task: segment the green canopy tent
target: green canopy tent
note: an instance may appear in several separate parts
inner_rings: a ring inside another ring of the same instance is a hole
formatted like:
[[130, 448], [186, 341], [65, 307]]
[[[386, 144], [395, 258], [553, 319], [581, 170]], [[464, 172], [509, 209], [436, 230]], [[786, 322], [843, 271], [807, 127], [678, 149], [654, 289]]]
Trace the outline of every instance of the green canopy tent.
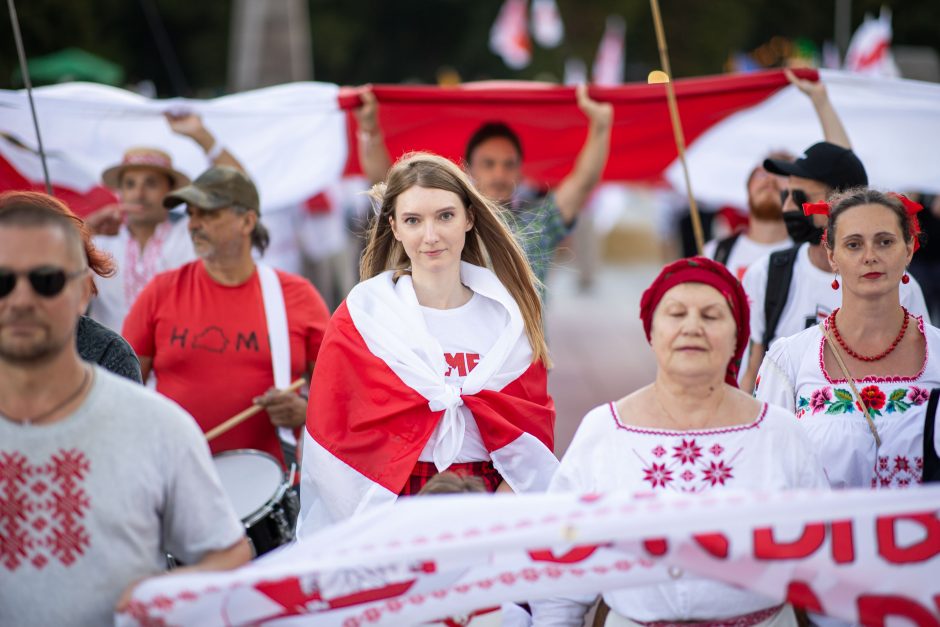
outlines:
[[[124, 71], [121, 66], [83, 50], [76, 48], [67, 48], [57, 52], [28, 60], [28, 70], [33, 83], [38, 85], [74, 81], [86, 81], [118, 86], [122, 84], [124, 79]], [[12, 74], [12, 82], [15, 86], [24, 84], [18, 67]]]

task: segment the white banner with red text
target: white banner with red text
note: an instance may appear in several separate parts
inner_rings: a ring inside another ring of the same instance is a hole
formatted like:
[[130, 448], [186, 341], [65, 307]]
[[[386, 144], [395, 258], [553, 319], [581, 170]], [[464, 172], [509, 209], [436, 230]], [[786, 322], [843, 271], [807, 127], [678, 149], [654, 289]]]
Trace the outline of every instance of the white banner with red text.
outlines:
[[894, 491], [849, 490], [829, 493], [798, 491], [778, 493], [727, 492], [705, 496], [639, 497], [624, 493], [587, 496], [549, 494], [438, 496], [406, 499], [335, 526], [232, 572], [164, 576], [146, 581], [137, 588], [128, 610], [117, 616], [118, 625], [169, 624], [173, 625], [312, 624], [328, 626], [411, 625], [469, 613], [509, 601], [521, 602], [559, 595], [589, 594], [665, 581], [688, 573], [730, 583], [820, 613], [866, 625], [940, 626], [940, 486]]

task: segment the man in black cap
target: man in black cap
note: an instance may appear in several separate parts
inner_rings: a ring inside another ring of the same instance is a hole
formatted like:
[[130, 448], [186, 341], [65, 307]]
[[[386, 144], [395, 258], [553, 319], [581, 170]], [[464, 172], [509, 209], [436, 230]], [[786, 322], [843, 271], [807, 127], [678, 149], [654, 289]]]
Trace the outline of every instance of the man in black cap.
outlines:
[[198, 259], [154, 278], [142, 291], [125, 320], [122, 333], [137, 353], [145, 382], [152, 371], [157, 377], [156, 389], [191, 413], [205, 433], [255, 402], [266, 410], [210, 441], [212, 453], [245, 448], [262, 450], [289, 467], [293, 450], [288, 446], [282, 448], [280, 438], [293, 445], [293, 431], [302, 427], [306, 418], [306, 399], [287, 389], [299, 377], [309, 378], [329, 317], [329, 310], [313, 286], [301, 277], [276, 270], [256, 261], [251, 249], [263, 253], [269, 237], [260, 220], [258, 189], [241, 170], [219, 165], [204, 172], [191, 184], [169, 193], [162, 202], [168, 208], [185, 203], [190, 237]]
[[[824, 84], [794, 78], [790, 81], [810, 97], [822, 124], [826, 140], [812, 145], [794, 161], [766, 159], [763, 167], [769, 172], [789, 177], [787, 188], [782, 194], [784, 223], [795, 246], [769, 255], [751, 265], [741, 280], [751, 304], [750, 349], [740, 382], [742, 390], [753, 391], [757, 373], [766, 350], [774, 339], [793, 335], [825, 319], [841, 302], [841, 288], [832, 288], [833, 275], [822, 240], [827, 218], [821, 215], [805, 216], [801, 205], [826, 200], [832, 193], [868, 184], [867, 174], [862, 163], [852, 150], [845, 130], [830, 103]], [[901, 303], [913, 314], [927, 316], [926, 306], [919, 285], [913, 281], [900, 286]]]

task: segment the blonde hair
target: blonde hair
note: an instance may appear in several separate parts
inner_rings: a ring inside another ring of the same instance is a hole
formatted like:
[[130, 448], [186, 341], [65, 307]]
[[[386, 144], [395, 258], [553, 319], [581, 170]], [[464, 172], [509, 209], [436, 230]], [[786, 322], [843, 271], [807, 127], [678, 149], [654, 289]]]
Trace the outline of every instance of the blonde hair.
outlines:
[[532, 270], [521, 247], [502, 218], [502, 210], [475, 189], [466, 173], [451, 161], [432, 153], [414, 152], [402, 156], [389, 171], [385, 182], [373, 186], [370, 195], [377, 210], [369, 231], [369, 239], [360, 263], [360, 279], [366, 280], [392, 268], [399, 275], [409, 272], [410, 262], [402, 245], [393, 235], [390, 220], [394, 218], [397, 197], [414, 186], [452, 192], [460, 198], [473, 225], [467, 235], [461, 258], [466, 262], [491, 269], [513, 297], [521, 312], [533, 354], [533, 361], [541, 361], [548, 367], [550, 362], [542, 324], [542, 306], [538, 291], [539, 282]]

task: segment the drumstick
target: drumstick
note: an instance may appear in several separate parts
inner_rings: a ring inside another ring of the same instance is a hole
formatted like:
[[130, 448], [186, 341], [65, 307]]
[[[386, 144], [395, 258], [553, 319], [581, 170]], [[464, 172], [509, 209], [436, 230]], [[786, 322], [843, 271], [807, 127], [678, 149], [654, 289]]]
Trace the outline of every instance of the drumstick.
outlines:
[[[233, 416], [215, 427], [205, 434], [206, 439], [210, 441], [219, 436], [225, 433], [263, 410], [264, 408], [254, 403], [252, 406]], [[291, 383], [283, 392], [294, 392], [301, 388], [306, 382], [305, 378], [301, 377]]]

